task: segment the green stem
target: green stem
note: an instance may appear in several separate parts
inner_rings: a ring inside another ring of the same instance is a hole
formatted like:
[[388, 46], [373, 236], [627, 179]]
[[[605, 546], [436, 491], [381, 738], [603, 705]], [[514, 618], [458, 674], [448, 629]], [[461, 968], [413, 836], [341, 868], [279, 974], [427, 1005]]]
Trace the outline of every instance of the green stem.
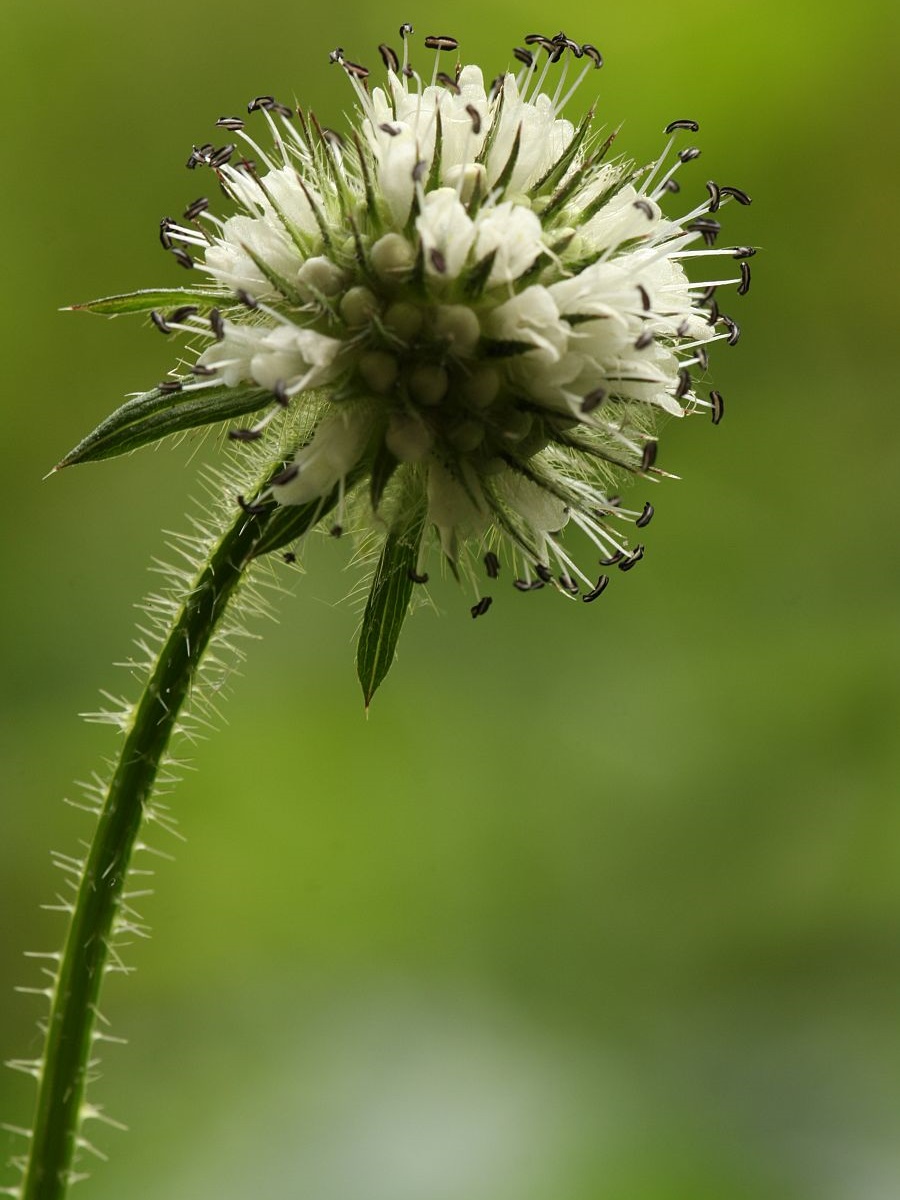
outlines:
[[80, 1136], [86, 1083], [91, 1066], [98, 996], [110, 952], [110, 940], [137, 835], [174, 727], [205, 650], [242, 577], [270, 515], [243, 513], [222, 536], [184, 601], [138, 705], [107, 794], [77, 894], [52, 1002], [27, 1165], [21, 1191], [22, 1200], [61, 1200], [70, 1184]]

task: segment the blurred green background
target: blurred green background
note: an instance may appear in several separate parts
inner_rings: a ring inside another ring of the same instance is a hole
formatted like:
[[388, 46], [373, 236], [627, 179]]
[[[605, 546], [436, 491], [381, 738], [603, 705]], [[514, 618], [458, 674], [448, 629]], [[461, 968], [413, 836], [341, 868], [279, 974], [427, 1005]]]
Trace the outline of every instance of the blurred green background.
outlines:
[[[94, 1098], [133, 1132], [93, 1131], [110, 1160], [81, 1191], [96, 1200], [227, 1200], [248, 1194], [338, 1200], [883, 1200], [900, 1196], [900, 805], [898, 801], [897, 465], [895, 204], [896, 15], [891, 3], [757, 3], [691, 11], [654, 0], [632, 7], [461, 2], [453, 11], [346, 3], [321, 12], [282, 1], [165, 7], [14, 3], [4, 17], [3, 319], [5, 468], [0, 872], [0, 1055], [37, 1053], [36, 1002], [11, 990], [36, 978], [22, 951], [58, 948], [61, 919], [38, 908], [58, 889], [47, 850], [73, 851], [91, 822], [59, 802], [115, 748], [110, 732], [78, 722], [102, 688], [127, 691], [127, 675], [107, 664], [126, 657], [151, 555], [165, 554], [163, 529], [178, 529], [214, 446], [167, 448], [41, 480], [47, 468], [127, 392], [146, 388], [170, 367], [171, 346], [140, 323], [58, 313], [59, 304], [183, 278], [156, 240], [158, 218], [183, 208], [203, 186], [182, 165], [216, 120], [263, 91], [300, 99], [338, 127], [351, 95], [326, 55], [336, 43], [366, 63], [402, 20], [462, 39], [465, 57], [495, 74], [531, 28], [597, 42], [608, 60], [599, 82], [601, 120], [626, 123], [619, 143], [641, 160], [654, 155], [667, 120], [696, 116], [705, 157], [691, 178], [698, 196], [708, 175], [749, 189], [755, 206], [726, 211], [727, 240], [760, 244], [740, 348], [715, 354], [712, 369], [729, 407], [720, 429], [698, 419], [665, 432], [661, 462], [684, 477], [658, 491], [647, 560], [591, 607], [501, 591], [489, 618], [475, 623], [451, 583], [408, 624], [394, 672], [365, 720], [353, 670], [350, 547], [322, 539], [309, 550], [307, 576], [285, 572], [279, 624], [262, 630], [227, 707], [227, 726], [201, 747], [172, 802], [187, 842], [158, 866], [158, 894], [143, 905], [155, 936], [128, 954], [137, 976], [109, 981], [103, 1008], [129, 1047], [109, 1047]], [[28, 1081], [0, 1072], [0, 1116], [22, 1126], [32, 1103]]]

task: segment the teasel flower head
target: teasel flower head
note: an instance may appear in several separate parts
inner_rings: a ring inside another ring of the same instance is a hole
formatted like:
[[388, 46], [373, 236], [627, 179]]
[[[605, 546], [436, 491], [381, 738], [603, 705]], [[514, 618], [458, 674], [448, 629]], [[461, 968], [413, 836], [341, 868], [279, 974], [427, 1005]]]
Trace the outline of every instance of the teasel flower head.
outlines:
[[[191, 371], [137, 399], [160, 417], [152, 435], [246, 414], [256, 419], [229, 432], [236, 442], [256, 440], [286, 412], [301, 420], [305, 435], [252, 505], [320, 507], [334, 528], [375, 531], [384, 545], [371, 597], [401, 570], [407, 591], [426, 580], [433, 554], [476, 583], [472, 615], [484, 615], [501, 572], [522, 592], [547, 586], [591, 602], [605, 589], [613, 565], [626, 572], [642, 558], [641, 532], [653, 513], [649, 487], [667, 475], [656, 463], [659, 419], [705, 412], [718, 424], [724, 410], [721, 395], [702, 384], [712, 343], [736, 344], [740, 326], [719, 308], [720, 291], [748, 292], [752, 247], [716, 247], [721, 208], [751, 202], [742, 189], [709, 182], [680, 187], [701, 152], [690, 143], [698, 123], [675, 119], [657, 161], [641, 168], [613, 154], [617, 132], [594, 131], [592, 108], [575, 121], [567, 114], [603, 60], [594, 45], [531, 33], [514, 53], [518, 67], [486, 83], [480, 67], [460, 64], [454, 37], [428, 36], [419, 44], [404, 24], [397, 50], [383, 43], [377, 73], [335, 48], [330, 58], [356, 96], [351, 129], [340, 135], [309, 114], [264, 95], [251, 100], [246, 117], [222, 117], [217, 124], [228, 144], [194, 146], [186, 165], [227, 194], [230, 212], [219, 216], [204, 196], [161, 224], [162, 244], [203, 283], [176, 292], [136, 294], [158, 329], [190, 338]], [[636, 505], [622, 502], [617, 495], [631, 477], [646, 485]], [[121, 297], [91, 305], [98, 311], [124, 311]], [[578, 553], [565, 543], [566, 528], [580, 530]]]

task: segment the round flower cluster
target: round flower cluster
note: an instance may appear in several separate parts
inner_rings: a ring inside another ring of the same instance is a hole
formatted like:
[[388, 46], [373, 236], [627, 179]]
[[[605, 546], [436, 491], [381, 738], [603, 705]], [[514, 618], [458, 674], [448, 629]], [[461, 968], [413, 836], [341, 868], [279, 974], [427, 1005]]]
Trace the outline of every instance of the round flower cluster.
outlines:
[[[222, 298], [215, 309], [153, 315], [159, 325], [206, 337], [186, 389], [254, 384], [271, 392], [272, 404], [255, 426], [231, 431], [234, 439], [251, 440], [286, 406], [309, 405], [311, 435], [270, 489], [279, 505], [306, 504], [340, 489], [339, 525], [347, 502], [390, 529], [412, 502], [422, 506], [454, 571], [482, 559], [493, 578], [504, 555], [521, 591], [551, 583], [588, 601], [601, 593], [609, 577], [585, 572], [562, 544], [561, 531], [571, 522], [596, 545], [601, 565], [630, 569], [644, 552], [628, 540], [628, 525], [646, 526], [653, 505], [630, 510], [614, 495], [628, 474], [653, 482], [666, 474], [655, 465], [657, 417], [707, 410], [717, 424], [724, 410], [719, 392], [699, 395], [694, 375], [704, 373], [711, 342], [737, 342], [740, 327], [720, 310], [714, 294], [722, 286], [748, 291], [750, 247], [715, 248], [718, 210], [730, 201], [750, 203], [742, 190], [708, 182], [702, 201], [673, 219], [660, 206], [679, 192], [678, 173], [701, 152], [684, 142], [695, 121], [673, 120], [662, 156], [644, 169], [609, 155], [616, 137], [593, 134], [591, 111], [576, 125], [562, 115], [574, 91], [603, 60], [593, 45], [533, 34], [515, 54], [522, 68], [485, 84], [480, 68], [457, 63], [455, 38], [425, 37], [435, 60], [426, 80], [409, 62], [410, 26], [401, 27], [402, 54], [382, 44], [386, 81], [374, 87], [369, 71], [335, 49], [330, 58], [356, 91], [359, 121], [344, 137], [267, 95], [251, 101], [249, 111], [268, 128], [265, 146], [254, 140], [240, 117], [220, 118], [235, 144], [195, 147], [187, 166], [211, 169], [240, 211], [224, 220], [212, 214], [204, 198], [189, 206], [183, 222], [163, 221], [162, 240], [183, 264], [208, 273]], [[689, 281], [685, 262], [726, 259], [725, 277]], [[411, 577], [424, 580], [428, 538], [424, 538]]]

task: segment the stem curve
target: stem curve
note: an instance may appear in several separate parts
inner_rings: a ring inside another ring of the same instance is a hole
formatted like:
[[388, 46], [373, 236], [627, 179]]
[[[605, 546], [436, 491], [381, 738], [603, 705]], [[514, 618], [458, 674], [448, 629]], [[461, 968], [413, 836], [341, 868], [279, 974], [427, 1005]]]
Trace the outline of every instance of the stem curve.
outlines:
[[99, 991], [110, 953], [110, 937], [144, 812], [180, 711], [207, 646], [243, 576], [273, 509], [244, 513], [221, 535], [181, 606], [136, 709], [104, 803], [80, 881], [53, 994], [27, 1163], [20, 1191], [21, 1200], [62, 1200], [73, 1178], [73, 1164], [80, 1146], [85, 1092], [91, 1065]]

